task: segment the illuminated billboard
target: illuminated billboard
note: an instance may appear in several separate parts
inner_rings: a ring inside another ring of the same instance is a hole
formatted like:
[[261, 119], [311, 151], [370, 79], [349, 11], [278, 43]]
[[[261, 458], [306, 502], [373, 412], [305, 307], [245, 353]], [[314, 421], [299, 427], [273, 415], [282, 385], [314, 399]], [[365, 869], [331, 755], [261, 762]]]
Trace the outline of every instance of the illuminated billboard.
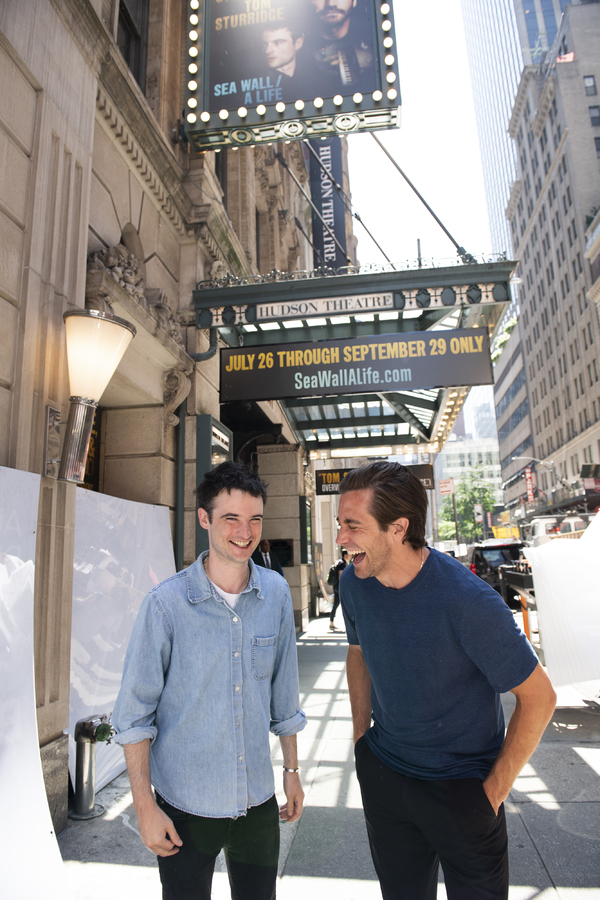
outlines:
[[372, 0], [203, 0], [188, 0], [186, 115], [186, 133], [195, 151], [395, 127], [398, 123], [399, 92], [397, 60], [391, 3]]

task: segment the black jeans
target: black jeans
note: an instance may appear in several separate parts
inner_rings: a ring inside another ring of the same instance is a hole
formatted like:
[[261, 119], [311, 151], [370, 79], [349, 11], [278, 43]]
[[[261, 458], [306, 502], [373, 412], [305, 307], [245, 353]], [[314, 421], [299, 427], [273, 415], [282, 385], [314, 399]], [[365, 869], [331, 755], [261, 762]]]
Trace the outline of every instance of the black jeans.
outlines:
[[334, 600], [332, 608], [330, 615], [330, 622], [334, 622], [336, 612], [339, 606], [340, 602], [340, 595], [338, 590], [334, 590]]
[[363, 736], [357, 743], [355, 749], [357, 775], [360, 784], [370, 847], [384, 900], [436, 900], [438, 867], [441, 861], [448, 900], [507, 900], [509, 880], [505, 813], [502, 805], [496, 817], [478, 778], [430, 781], [403, 776], [385, 765], [371, 750]]
[[157, 793], [156, 798], [159, 806], [172, 820], [183, 844], [178, 853], [169, 857], [158, 857], [158, 862], [164, 900], [210, 900], [212, 880], [216, 858], [224, 848], [233, 900], [275, 900], [279, 845], [279, 816], [275, 795], [259, 806], [250, 808], [245, 816], [234, 818], [211, 818], [194, 816], [172, 807]]

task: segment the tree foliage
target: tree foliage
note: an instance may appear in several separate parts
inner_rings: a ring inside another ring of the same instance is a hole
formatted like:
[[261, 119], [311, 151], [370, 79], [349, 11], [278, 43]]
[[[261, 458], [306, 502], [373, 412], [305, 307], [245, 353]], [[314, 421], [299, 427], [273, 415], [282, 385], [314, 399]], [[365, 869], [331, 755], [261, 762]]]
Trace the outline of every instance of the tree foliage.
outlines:
[[[456, 501], [459, 535], [462, 540], [469, 542], [482, 539], [483, 535], [483, 525], [475, 521], [475, 504], [481, 504], [485, 513], [493, 511], [496, 504], [495, 492], [493, 484], [483, 478], [481, 471], [477, 468], [473, 468], [469, 473], [461, 478], [456, 485]], [[440, 540], [446, 540], [455, 538], [454, 518], [452, 497], [445, 497], [442, 506], [438, 531]], [[486, 528], [486, 536], [492, 536]]]

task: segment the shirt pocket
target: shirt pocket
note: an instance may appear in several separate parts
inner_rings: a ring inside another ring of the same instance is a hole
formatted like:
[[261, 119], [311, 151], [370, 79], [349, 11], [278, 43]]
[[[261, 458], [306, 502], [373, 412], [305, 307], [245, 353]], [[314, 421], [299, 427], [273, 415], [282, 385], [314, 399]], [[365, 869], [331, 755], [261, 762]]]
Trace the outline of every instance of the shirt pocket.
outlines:
[[261, 638], [257, 636], [252, 637], [252, 673], [256, 680], [263, 680], [271, 676], [273, 669], [275, 654], [276, 635]]

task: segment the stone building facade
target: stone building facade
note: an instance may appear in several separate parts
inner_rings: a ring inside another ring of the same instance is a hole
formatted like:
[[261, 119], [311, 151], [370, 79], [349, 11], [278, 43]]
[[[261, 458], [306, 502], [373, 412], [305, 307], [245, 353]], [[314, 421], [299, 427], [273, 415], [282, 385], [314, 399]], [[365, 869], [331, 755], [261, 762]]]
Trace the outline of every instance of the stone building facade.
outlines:
[[[197, 283], [229, 272], [236, 276], [312, 268], [312, 249], [294, 219], [310, 234], [310, 207], [274, 154], [278, 149], [301, 185], [308, 177], [302, 143], [191, 154], [177, 127], [183, 105], [187, 13], [184, 0], [5, 0], [0, 6], [0, 311], [0, 465], [42, 474], [36, 565], [35, 664], [39, 735], [48, 791], [58, 831], [66, 823], [66, 751], [63, 733], [68, 720], [71, 598], [76, 487], [47, 474], [45, 454], [46, 408], [58, 409], [66, 422], [69, 396], [63, 318], [65, 310], [85, 308], [111, 312], [134, 324], [138, 332], [100, 401], [97, 490], [126, 499], [167, 506], [176, 520], [177, 425], [185, 415], [185, 480], [183, 522], [183, 564], [195, 559], [196, 417], [205, 413], [220, 421], [218, 354], [211, 350], [209, 331], [196, 330], [192, 294]], [[262, 435], [261, 472], [271, 438], [286, 448], [283, 471], [293, 473], [295, 496], [311, 492], [304, 479], [303, 454], [277, 402], [252, 404], [236, 438], [238, 447], [251, 436]], [[306, 619], [310, 599], [309, 568], [295, 561], [290, 580], [298, 626]], [[265, 522], [265, 537], [280, 535], [281, 503], [274, 502]], [[283, 503], [292, 490], [288, 476], [280, 478]], [[191, 357], [205, 352], [203, 362]]]
[[[580, 474], [583, 464], [600, 462], [600, 366], [598, 362], [600, 331], [597, 307], [589, 298], [594, 278], [586, 255], [586, 231], [600, 205], [600, 111], [598, 93], [600, 82], [600, 3], [568, 5], [552, 51], [542, 65], [524, 68], [509, 127], [518, 155], [518, 178], [512, 188], [507, 214], [512, 231], [514, 259], [520, 259], [520, 306], [519, 329], [527, 387], [522, 402], [529, 405], [532, 427], [531, 445], [518, 454], [541, 459], [536, 479], [543, 506], [555, 510], [584, 492]], [[505, 480], [514, 476], [527, 464], [525, 460], [502, 469]], [[561, 488], [560, 479], [571, 484], [571, 489]]]

